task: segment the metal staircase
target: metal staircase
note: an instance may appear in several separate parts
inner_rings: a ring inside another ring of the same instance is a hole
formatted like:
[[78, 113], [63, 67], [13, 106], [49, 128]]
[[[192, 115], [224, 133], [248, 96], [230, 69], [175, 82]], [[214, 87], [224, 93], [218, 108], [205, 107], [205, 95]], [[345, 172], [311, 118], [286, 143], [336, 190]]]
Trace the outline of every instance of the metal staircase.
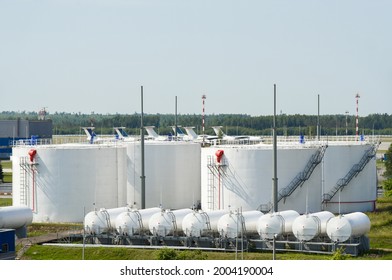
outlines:
[[[292, 194], [297, 188], [302, 186], [306, 180], [308, 180], [316, 167], [322, 160], [325, 154], [326, 148], [327, 150], [328, 145], [323, 145], [318, 148], [315, 154], [312, 155], [303, 171], [298, 173], [294, 179], [284, 188], [279, 191], [278, 194], [277, 202], [281, 201], [282, 199], [286, 200], [286, 198]], [[274, 203], [270, 202], [266, 204], [261, 204], [257, 209], [263, 212], [267, 212], [271, 211]]]
[[302, 186], [306, 180], [308, 180], [316, 167], [322, 160], [323, 158], [328, 145], [323, 145], [318, 148], [318, 149], [315, 154], [312, 155], [303, 171], [298, 173], [296, 177], [289, 183], [289, 185], [282, 189], [278, 192], [278, 202], [284, 199], [284, 200], [294, 192], [298, 187], [302, 187]]
[[323, 198], [322, 203], [326, 203], [330, 201], [339, 190], [341, 190], [350, 183], [350, 181], [360, 173], [371, 159], [374, 157], [378, 148], [378, 144], [374, 145], [373, 145], [368, 149], [366, 151], [359, 162], [359, 163], [353, 165], [351, 169], [349, 171], [345, 176], [345, 177], [339, 179], [333, 188], [327, 193], [323, 194]]

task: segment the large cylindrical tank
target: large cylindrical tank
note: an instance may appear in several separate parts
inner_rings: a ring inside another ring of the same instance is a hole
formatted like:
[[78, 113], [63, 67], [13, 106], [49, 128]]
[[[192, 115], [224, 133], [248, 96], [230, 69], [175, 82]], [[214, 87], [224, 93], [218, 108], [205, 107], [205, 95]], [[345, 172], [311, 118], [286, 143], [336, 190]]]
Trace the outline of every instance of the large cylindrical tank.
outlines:
[[216, 211], [210, 211], [206, 212], [202, 211], [195, 211], [186, 215], [182, 222], [182, 229], [186, 236], [200, 237], [209, 232], [218, 232], [217, 226], [219, 218], [228, 213], [228, 211], [220, 210]]
[[84, 227], [87, 233], [94, 234], [99, 234], [113, 230], [116, 228], [116, 220], [117, 216], [124, 212], [130, 211], [129, 207], [120, 207], [118, 208], [106, 209], [102, 208], [99, 210], [95, 210], [88, 213], [87, 214], [84, 219]]
[[251, 211], [245, 211], [241, 213], [236, 211], [237, 212], [231, 212], [222, 216], [218, 221], [218, 225], [217, 226], [219, 234], [223, 237], [232, 238], [241, 237], [241, 233], [248, 236], [256, 233], [257, 223], [259, 219], [263, 214], [262, 212], [255, 210]]
[[7, 206], [5, 207], [0, 207], [0, 228], [15, 229], [17, 229], [31, 224], [33, 219], [33, 215], [32, 211], [29, 207], [23, 206]]
[[[270, 180], [273, 173], [272, 156], [272, 145], [260, 144], [262, 145], [238, 145], [203, 148], [201, 155], [201, 184], [202, 208], [206, 211], [210, 210], [231, 209], [241, 209], [244, 211], [248, 211], [256, 209], [265, 209], [261, 206], [271, 204], [272, 190]], [[308, 146], [303, 144], [295, 146], [278, 146], [279, 190], [289, 185], [296, 177], [299, 173], [303, 171], [311, 157], [317, 152], [318, 146]], [[315, 212], [320, 210], [321, 206], [319, 201], [321, 196], [321, 187], [317, 187], [320, 172], [320, 168], [316, 168], [308, 180], [304, 184], [302, 188], [298, 188], [288, 199], [280, 201], [279, 206], [281, 210], [295, 209], [299, 212], [305, 211], [307, 186], [309, 186], [308, 191], [309, 201], [311, 201], [309, 208]], [[219, 163], [216, 154], [219, 150], [224, 151], [223, 155]]]
[[257, 231], [262, 239], [273, 239], [274, 236], [287, 235], [292, 233], [292, 225], [295, 219], [299, 217], [299, 213], [293, 210], [287, 210], [283, 211], [271, 213], [268, 213], [262, 216], [258, 221], [257, 227]]
[[327, 224], [327, 232], [328, 236], [332, 241], [337, 242], [344, 242], [351, 237], [358, 237], [367, 234], [370, 230], [371, 225], [370, 220], [367, 215], [361, 212], [355, 212], [347, 214], [343, 215], [340, 215], [329, 220]]
[[63, 145], [39, 145], [34, 147], [36, 153], [33, 164], [30, 162], [29, 153], [31, 147], [14, 147], [12, 159], [13, 165], [13, 205], [17, 206], [24, 205], [30, 207], [33, 211], [33, 222], [53, 222], [76, 223], [83, 222], [83, 213], [94, 209], [119, 207], [126, 204], [126, 148], [120, 144], [65, 144]]
[[160, 212], [152, 215], [149, 221], [149, 227], [150, 233], [155, 236], [159, 236], [163, 237], [169, 235], [182, 233], [182, 223], [184, 218], [187, 214], [192, 213], [193, 210], [189, 209], [180, 209], [176, 210], [163, 210]]
[[[321, 154], [323, 143], [307, 141], [302, 144], [284, 143], [278, 142], [277, 161], [279, 177], [278, 194], [291, 194], [279, 200], [278, 207], [279, 211], [288, 210], [294, 210], [299, 213], [314, 212], [325, 210], [335, 213], [348, 213], [357, 211], [364, 212], [374, 210], [376, 197], [377, 177], [375, 159], [371, 158], [366, 164], [361, 172], [354, 177], [345, 188], [326, 203], [322, 203], [322, 198], [332, 190], [340, 179], [344, 178], [354, 166], [358, 165], [368, 150], [372, 148], [370, 144], [355, 142], [335, 142], [329, 141], [321, 161], [316, 161]], [[221, 145], [217, 147], [203, 148], [201, 152], [201, 191], [202, 209], [206, 210], [229, 209], [236, 209], [241, 208], [245, 210], [261, 209], [265, 211], [269, 211], [268, 205], [271, 203], [272, 191], [270, 180], [273, 171], [272, 144], [260, 144], [258, 145]], [[217, 150], [225, 151], [218, 162], [216, 155]], [[301, 181], [306, 173], [306, 181]], [[291, 193], [291, 186], [294, 190]]]
[[325, 211], [320, 212], [302, 215], [294, 219], [292, 226], [292, 231], [296, 238], [301, 241], [308, 241], [320, 235], [326, 235], [326, 227], [328, 220], [335, 216], [331, 212]]
[[[201, 148], [201, 144], [181, 141], [145, 141], [145, 149], [144, 154], [146, 186], [145, 191], [145, 207], [147, 208], [159, 206], [166, 209], [175, 209], [192, 208], [199, 205], [201, 198], [200, 181], [200, 152]], [[128, 205], [133, 205], [139, 209], [141, 205], [141, 148], [140, 142], [127, 143], [127, 201]]]
[[149, 230], [149, 220], [153, 214], [161, 212], [161, 208], [156, 207], [152, 208], [137, 210], [127, 211], [119, 214], [115, 221], [115, 227], [120, 234], [132, 236], [135, 234], [140, 234], [142, 230]]

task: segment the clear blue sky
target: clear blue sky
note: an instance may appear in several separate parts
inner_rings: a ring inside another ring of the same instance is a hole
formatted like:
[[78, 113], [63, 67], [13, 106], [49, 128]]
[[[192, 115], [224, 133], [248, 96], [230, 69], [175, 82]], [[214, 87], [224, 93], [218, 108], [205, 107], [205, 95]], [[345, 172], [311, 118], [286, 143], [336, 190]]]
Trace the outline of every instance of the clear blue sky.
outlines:
[[334, 0], [323, 1], [311, 0], [239, 1], [221, 0], [150, 0], [0, 0], [0, 111], [36, 111], [45, 106], [50, 113], [59, 112], [133, 113], [140, 112], [140, 86], [144, 87], [144, 113], [174, 113], [175, 95], [178, 99], [178, 112], [182, 114], [201, 114], [202, 106], [201, 95], [206, 94], [206, 114], [239, 113], [254, 115], [273, 115], [273, 84], [277, 85], [277, 110], [287, 114], [317, 114], [317, 96], [320, 95], [320, 114], [355, 114], [355, 95], [359, 92], [359, 115], [364, 116], [374, 113], [392, 113], [392, 1]]

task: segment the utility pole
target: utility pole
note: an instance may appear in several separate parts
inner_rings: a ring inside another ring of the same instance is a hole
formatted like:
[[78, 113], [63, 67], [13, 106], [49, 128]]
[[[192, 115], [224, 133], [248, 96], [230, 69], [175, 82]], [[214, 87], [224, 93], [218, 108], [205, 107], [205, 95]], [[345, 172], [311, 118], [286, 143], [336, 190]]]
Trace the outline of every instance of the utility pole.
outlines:
[[141, 86], [141, 124], [140, 128], [141, 142], [141, 177], [140, 175], [141, 181], [141, 209], [145, 209], [145, 167], [144, 148], [144, 134], [143, 111], [143, 86]]
[[272, 190], [273, 196], [273, 210], [274, 212], [278, 212], [278, 203], [277, 199], [278, 193], [278, 188], [277, 167], [277, 134], [276, 129], [277, 131], [276, 124], [276, 84], [274, 84], [274, 107], [273, 128], [273, 177], [273, 192]]

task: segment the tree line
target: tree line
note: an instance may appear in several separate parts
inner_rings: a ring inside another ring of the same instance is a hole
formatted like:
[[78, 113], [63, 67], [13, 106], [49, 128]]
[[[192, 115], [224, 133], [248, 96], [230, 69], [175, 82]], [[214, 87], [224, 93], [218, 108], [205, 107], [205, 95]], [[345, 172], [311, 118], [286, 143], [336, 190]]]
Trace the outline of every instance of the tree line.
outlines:
[[[141, 123], [141, 117], [139, 113], [129, 114], [103, 114], [93, 113], [89, 114], [77, 113], [55, 112], [44, 117], [53, 121], [53, 134], [63, 135], [64, 134], [80, 134], [81, 127], [90, 126], [95, 126], [95, 131], [99, 134], [113, 134], [113, 127], [120, 126], [125, 127], [127, 132], [132, 135], [139, 134]], [[336, 115], [305, 115], [297, 114], [293, 115], [281, 114], [276, 117], [277, 135], [299, 135], [314, 136], [317, 132], [317, 124], [320, 123], [320, 135], [356, 135], [356, 116], [340, 114]], [[273, 115], [257, 116], [252, 116], [245, 114], [209, 114], [205, 116], [205, 133], [209, 134], [213, 134], [212, 126], [222, 126], [225, 133], [229, 135], [271, 135], [273, 122]], [[157, 131], [163, 135], [173, 133], [171, 126], [175, 126], [176, 122], [178, 126], [191, 126], [195, 127], [195, 131], [200, 134], [202, 133], [202, 114], [181, 114], [176, 116], [173, 114], [144, 114], [143, 120], [145, 126], [155, 126]], [[386, 114], [372, 114], [364, 117], [359, 117], [359, 133], [366, 135], [392, 135], [392, 115]], [[0, 120], [25, 119], [38, 120], [38, 112], [25, 112], [4, 111], [0, 113]]]

